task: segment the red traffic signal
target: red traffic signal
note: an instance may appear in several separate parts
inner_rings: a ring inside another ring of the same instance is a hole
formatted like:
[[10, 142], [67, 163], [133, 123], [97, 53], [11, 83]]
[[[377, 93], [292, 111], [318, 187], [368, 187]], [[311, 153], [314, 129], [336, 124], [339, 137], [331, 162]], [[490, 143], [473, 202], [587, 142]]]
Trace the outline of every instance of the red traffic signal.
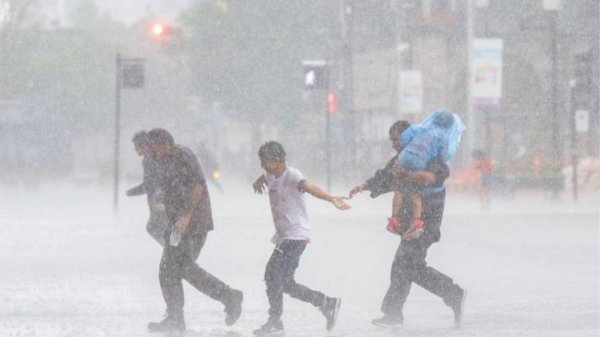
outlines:
[[158, 23], [156, 23], [151, 25], [150, 31], [152, 35], [157, 37], [165, 35], [167, 30], [165, 25]]
[[150, 38], [155, 39], [167, 39], [179, 33], [178, 29], [169, 25], [159, 22], [153, 22], [148, 25], [147, 31]]
[[335, 113], [337, 110], [336, 98], [334, 93], [332, 92], [328, 92], [327, 95], [327, 112], [330, 113]]

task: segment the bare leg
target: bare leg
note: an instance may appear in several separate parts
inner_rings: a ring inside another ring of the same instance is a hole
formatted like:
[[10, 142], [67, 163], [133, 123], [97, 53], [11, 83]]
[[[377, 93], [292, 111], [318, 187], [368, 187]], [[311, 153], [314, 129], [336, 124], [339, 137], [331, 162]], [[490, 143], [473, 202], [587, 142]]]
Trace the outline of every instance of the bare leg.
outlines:
[[414, 193], [411, 195], [412, 209], [412, 218], [416, 218], [421, 219], [422, 215], [422, 199], [420, 194], [418, 193]]
[[403, 204], [403, 194], [400, 192], [395, 192], [394, 195], [392, 203], [392, 217], [395, 217], [399, 219]]

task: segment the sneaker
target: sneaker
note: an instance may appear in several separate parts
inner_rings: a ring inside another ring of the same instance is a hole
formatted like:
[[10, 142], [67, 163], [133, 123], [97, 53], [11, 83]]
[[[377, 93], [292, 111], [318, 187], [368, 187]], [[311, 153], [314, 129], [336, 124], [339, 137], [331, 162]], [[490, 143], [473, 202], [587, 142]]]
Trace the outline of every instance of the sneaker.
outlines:
[[402, 238], [408, 240], [412, 240], [417, 238], [421, 236], [424, 231], [424, 225], [423, 221], [419, 218], [413, 218], [410, 226], [402, 236]]
[[453, 311], [454, 315], [454, 319], [455, 327], [460, 327], [461, 325], [462, 318], [464, 313], [464, 307], [467, 294], [467, 290], [461, 289], [461, 293], [460, 295], [450, 306]]
[[390, 217], [389, 219], [388, 217], [388, 223], [386, 229], [391, 233], [397, 235], [401, 235], [401, 226], [399, 221], [398, 218], [394, 217]]
[[327, 331], [332, 330], [335, 325], [341, 304], [341, 298], [337, 298], [325, 297], [323, 303], [319, 309], [325, 317], [327, 321], [326, 326]]
[[238, 290], [233, 290], [225, 306], [224, 310], [226, 314], [225, 323], [228, 326], [235, 324], [241, 315], [242, 309], [241, 305], [243, 300], [243, 293]]
[[259, 328], [253, 331], [253, 334], [257, 336], [283, 336], [285, 333], [284, 327], [282, 321], [278, 319], [269, 318], [269, 320]]
[[172, 316], [168, 316], [160, 322], [150, 322], [147, 327], [150, 332], [170, 332], [177, 331], [181, 332], [186, 330], [186, 326], [183, 317], [180, 318]]
[[402, 317], [394, 317], [390, 315], [384, 315], [383, 317], [376, 319], [372, 320], [372, 324], [377, 326], [386, 327], [395, 327], [399, 326], [403, 324], [403, 320]]

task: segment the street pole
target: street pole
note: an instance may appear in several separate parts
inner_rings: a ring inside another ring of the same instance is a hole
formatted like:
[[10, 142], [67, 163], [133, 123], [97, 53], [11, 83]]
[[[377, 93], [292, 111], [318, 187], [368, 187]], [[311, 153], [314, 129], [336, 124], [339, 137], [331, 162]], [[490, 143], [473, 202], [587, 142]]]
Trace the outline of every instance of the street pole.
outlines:
[[353, 54], [353, 46], [352, 42], [354, 25], [353, 24], [353, 10], [351, 1], [347, 0], [340, 0], [340, 25], [342, 38], [341, 59], [342, 82], [341, 95], [341, 108], [345, 113], [346, 117], [349, 122], [351, 130], [349, 134], [353, 135], [349, 138], [351, 151], [348, 151], [350, 158], [344, 158], [347, 165], [356, 166], [355, 160], [357, 155], [358, 143], [356, 138], [358, 127], [357, 117], [354, 108], [354, 93]]
[[473, 0], [467, 0], [467, 62], [468, 66], [467, 91], [467, 136], [468, 140], [467, 145], [469, 155], [472, 153], [475, 147], [476, 128], [475, 113], [473, 108], [472, 89], [473, 67], [472, 51], [473, 47]]
[[331, 151], [330, 147], [331, 143], [330, 136], [330, 112], [328, 107], [330, 90], [328, 84], [328, 88], [325, 93], [326, 110], [325, 108], [326, 116], [326, 128], [325, 132], [326, 142], [326, 172], [327, 176], [326, 178], [327, 192], [331, 194]]
[[[543, 0], [543, 6], [544, 10], [549, 12], [550, 18], [550, 35], [551, 33], [550, 41], [552, 69], [551, 87], [551, 96], [550, 127], [550, 144], [552, 161], [556, 165], [552, 168], [560, 169], [562, 157], [562, 147], [560, 135], [560, 125], [558, 99], [559, 93], [558, 59], [557, 32], [557, 26], [558, 14], [561, 7], [561, 0]], [[559, 190], [557, 185], [553, 189], [553, 197], [557, 199]], [[560, 172], [552, 172], [556, 173]]]
[[575, 92], [576, 80], [572, 79], [570, 82], [570, 97], [571, 107], [570, 112], [571, 136], [572, 166], [572, 175], [573, 197], [576, 202], [578, 199], [578, 157], [577, 138], [576, 115], [576, 110], [577, 108], [574, 100], [575, 98]]
[[554, 162], [560, 167], [561, 156], [560, 135], [560, 129], [558, 111], [558, 76], [557, 43], [556, 37], [557, 33], [557, 11], [553, 11], [550, 13], [551, 17], [551, 48], [552, 70], [552, 96], [551, 119], [551, 146]]
[[118, 211], [118, 201], [119, 179], [119, 167], [120, 145], [120, 107], [121, 85], [121, 55], [117, 52], [116, 59], [116, 82], [115, 117], [115, 127], [114, 160], [114, 187], [113, 204], [115, 215]]

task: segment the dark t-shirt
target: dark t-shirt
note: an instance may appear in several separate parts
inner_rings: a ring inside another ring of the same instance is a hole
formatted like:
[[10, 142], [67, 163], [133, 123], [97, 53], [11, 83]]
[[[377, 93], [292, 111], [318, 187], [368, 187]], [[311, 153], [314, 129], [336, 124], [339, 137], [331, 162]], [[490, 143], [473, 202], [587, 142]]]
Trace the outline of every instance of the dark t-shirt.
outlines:
[[143, 168], [143, 180], [144, 190], [147, 195], [148, 202], [149, 206], [157, 202], [162, 201], [162, 193], [160, 183], [160, 170], [159, 165], [157, 161], [154, 157], [150, 156], [144, 156], [142, 164]]
[[210, 200], [206, 182], [199, 163], [196, 157], [190, 149], [177, 145], [176, 146], [174, 153], [158, 160], [161, 178], [161, 184], [164, 195], [164, 202], [166, 209], [168, 219], [171, 226], [181, 217], [191, 200], [191, 196], [195, 185], [200, 184], [203, 196], [202, 200], [194, 212], [190, 222], [188, 234], [192, 234], [205, 233], [213, 229], [213, 223]]

